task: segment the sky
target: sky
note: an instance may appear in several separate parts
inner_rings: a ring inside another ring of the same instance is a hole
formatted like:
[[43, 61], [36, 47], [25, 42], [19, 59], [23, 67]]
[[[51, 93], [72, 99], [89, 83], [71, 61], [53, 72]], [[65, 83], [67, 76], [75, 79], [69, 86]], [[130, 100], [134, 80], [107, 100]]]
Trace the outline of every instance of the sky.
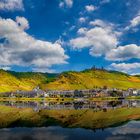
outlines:
[[140, 74], [140, 4], [140, 0], [69, 0], [0, 0], [0, 68], [5, 70], [20, 71], [52, 72], [73, 71], [79, 71], [90, 68], [95, 65], [97, 67], [103, 67], [110, 70], [115, 70], [125, 72], [131, 74]]

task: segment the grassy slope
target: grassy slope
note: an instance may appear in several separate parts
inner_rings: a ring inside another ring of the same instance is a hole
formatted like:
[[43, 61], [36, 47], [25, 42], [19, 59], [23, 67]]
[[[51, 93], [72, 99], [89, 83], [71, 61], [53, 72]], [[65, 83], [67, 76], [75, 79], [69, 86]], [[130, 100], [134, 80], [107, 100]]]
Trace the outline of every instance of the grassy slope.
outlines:
[[126, 74], [118, 72], [111, 72], [99, 70], [85, 70], [87, 71], [79, 72], [70, 72], [62, 74], [60, 76], [57, 80], [46, 85], [41, 86], [44, 88], [55, 89], [63, 89], [61, 90], [68, 89], [90, 89], [96, 87], [101, 87], [106, 86], [112, 88], [118, 88], [122, 89], [133, 88], [140, 88], [140, 77], [132, 76], [130, 76]]
[[23, 72], [21, 73], [9, 71], [0, 70], [0, 92], [14, 91], [17, 90], [31, 90], [36, 87], [36, 86], [41, 84], [46, 83], [50, 80], [53, 80], [53, 77], [56, 75], [50, 74], [37, 73], [29, 72]]
[[10, 73], [12, 74], [18, 79], [22, 82], [31, 86], [32, 87], [34, 87], [38, 85], [47, 81], [47, 75], [44, 74], [44, 75], [41, 73], [26, 72], [21, 72], [19, 73], [14, 72]]
[[18, 89], [20, 90], [24, 89], [22, 90], [30, 90], [31, 89], [30, 85], [26, 84], [27, 83], [22, 82], [14, 76], [9, 73], [6, 72], [2, 70], [0, 70], [0, 92], [10, 91], [14, 91]]
[[107, 87], [124, 89], [131, 88], [140, 88], [140, 77], [138, 76], [130, 76], [126, 74], [118, 72], [114, 72], [114, 71], [111, 72], [99, 70], [88, 70], [81, 72], [67, 72], [63, 73], [58, 76], [57, 74], [39, 73], [25, 72], [21, 73], [13, 72], [8, 72], [1, 70], [0, 71], [0, 92], [8, 91], [23, 90], [31, 90], [38, 85], [43, 89], [59, 89], [64, 90], [69, 89], [91, 89], [96, 87], [100, 87], [107, 86]]

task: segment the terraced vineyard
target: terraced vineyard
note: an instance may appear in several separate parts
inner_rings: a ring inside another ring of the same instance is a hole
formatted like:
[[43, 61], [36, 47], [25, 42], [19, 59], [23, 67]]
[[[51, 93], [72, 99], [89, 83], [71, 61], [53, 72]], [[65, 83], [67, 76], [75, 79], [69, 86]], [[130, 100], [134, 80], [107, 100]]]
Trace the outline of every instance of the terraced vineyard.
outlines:
[[111, 88], [127, 89], [128, 88], [140, 88], [140, 77], [138, 76], [133, 76], [123, 73], [114, 71], [98, 70], [94, 70], [90, 69], [85, 71], [77, 72], [74, 71], [64, 72], [60, 74], [38, 73], [30, 72], [15, 72], [0, 70], [0, 92], [12, 91], [19, 90], [31, 90], [37, 86], [39, 85], [41, 89], [45, 89], [43, 90], [49, 89], [62, 90], [81, 89], [90, 89], [94, 88], [103, 87], [105, 86]]

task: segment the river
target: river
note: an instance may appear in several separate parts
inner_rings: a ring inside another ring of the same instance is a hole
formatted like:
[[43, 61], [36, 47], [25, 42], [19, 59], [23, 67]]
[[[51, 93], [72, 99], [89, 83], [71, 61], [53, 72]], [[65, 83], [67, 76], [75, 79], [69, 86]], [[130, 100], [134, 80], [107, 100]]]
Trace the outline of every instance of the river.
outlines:
[[[140, 100], [121, 100], [119, 101], [98, 101], [68, 102], [37, 102], [30, 101], [26, 102], [20, 101], [4, 101], [0, 102], [0, 127], [1, 125], [0, 134], [0, 140], [135, 140], [140, 139], [140, 121], [138, 121], [140, 118]], [[9, 115], [14, 118], [9, 123]], [[11, 114], [14, 113], [16, 117]], [[18, 116], [15, 114], [21, 114]], [[6, 123], [5, 127], [3, 124]], [[45, 122], [48, 118], [49, 120]], [[51, 117], [51, 122], [49, 121]]]
[[33, 128], [9, 128], [1, 129], [0, 132], [0, 140], [138, 140], [140, 137], [140, 122], [134, 121], [132, 121], [122, 126], [117, 127], [113, 128], [109, 128], [103, 129], [94, 130], [78, 128], [73, 129], [71, 128], [63, 128], [59, 126], [42, 127], [38, 128], [37, 127]]

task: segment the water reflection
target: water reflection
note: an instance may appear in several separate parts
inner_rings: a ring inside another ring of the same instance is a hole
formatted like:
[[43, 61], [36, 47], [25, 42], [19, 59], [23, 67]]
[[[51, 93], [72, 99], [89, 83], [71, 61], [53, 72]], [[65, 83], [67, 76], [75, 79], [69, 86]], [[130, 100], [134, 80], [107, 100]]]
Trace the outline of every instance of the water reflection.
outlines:
[[[82, 101], [60, 102], [50, 102], [44, 101], [40, 102], [34, 101], [1, 101], [0, 104], [1, 105], [13, 107], [17, 108], [31, 108], [38, 112], [31, 112], [33, 115], [29, 112], [25, 118], [24, 110], [20, 110], [20, 117], [16, 116], [18, 118], [10, 122], [14, 122], [12, 126], [29, 126], [24, 124], [32, 122], [32, 118], [31, 120], [30, 117], [34, 118], [33, 122], [38, 123], [40, 122], [40, 117], [42, 122], [44, 121], [43, 125], [40, 126], [48, 126], [50, 127], [28, 128], [12, 128], [0, 129], [0, 140], [58, 140], [88, 140], [92, 139], [99, 140], [122, 140], [126, 139], [131, 140], [136, 140], [140, 138], [139, 133], [140, 135], [140, 122], [134, 121], [129, 122], [129, 123], [122, 126], [117, 125], [123, 124], [135, 118], [138, 119], [139, 117], [140, 100], [119, 100], [117, 101]], [[5, 114], [5, 109], [1, 114], [1, 120], [5, 121], [6, 125], [9, 120]], [[59, 126], [50, 126], [55, 124], [60, 125], [66, 127], [81, 127], [79, 128], [63, 128]], [[52, 117], [53, 118], [62, 122], [60, 123], [49, 123], [53, 121]], [[117, 126], [119, 127], [110, 128], [106, 128], [110, 126]], [[120, 111], [124, 115], [119, 115]], [[48, 109], [48, 111], [44, 110], [42, 109]], [[107, 109], [111, 109], [108, 112]], [[84, 128], [90, 128], [88, 129], [82, 129]], [[124, 108], [122, 109], [117, 109], [118, 108]], [[73, 111], [73, 109], [76, 110], [77, 111]], [[48, 122], [45, 121], [48, 119]], [[83, 110], [88, 109], [90, 110]], [[37, 111], [42, 110], [39, 112]], [[0, 123], [3, 124], [4, 122]], [[98, 129], [103, 128], [105, 129]], [[62, 111], [56, 111], [61, 110]], [[39, 125], [34, 125], [37, 126]]]
[[86, 129], [76, 128], [72, 129], [68, 128], [64, 128], [57, 126], [56, 128], [55, 126], [38, 128], [20, 128], [2, 129], [0, 131], [0, 140], [26, 140], [24, 139], [33, 140], [76, 140], [89, 140], [93, 139], [98, 140], [127, 140], [137, 140], [140, 138], [139, 133], [140, 135], [140, 122], [134, 121], [127, 123], [126, 125], [113, 128], [108, 128], [104, 130], [99, 129], [95, 131]]
[[0, 105], [11, 106], [11, 107], [22, 108], [31, 108], [35, 110], [36, 111], [38, 111], [42, 109], [55, 110], [63, 109], [70, 110], [75, 109], [73, 110], [86, 109], [92, 109], [96, 111], [101, 110], [106, 111], [106, 109], [113, 109], [125, 107], [131, 108], [134, 107], [140, 107], [140, 100], [121, 100], [117, 101], [79, 101], [63, 102], [50, 102], [44, 101], [40, 102], [36, 101], [37, 102], [33, 101], [0, 101]]

